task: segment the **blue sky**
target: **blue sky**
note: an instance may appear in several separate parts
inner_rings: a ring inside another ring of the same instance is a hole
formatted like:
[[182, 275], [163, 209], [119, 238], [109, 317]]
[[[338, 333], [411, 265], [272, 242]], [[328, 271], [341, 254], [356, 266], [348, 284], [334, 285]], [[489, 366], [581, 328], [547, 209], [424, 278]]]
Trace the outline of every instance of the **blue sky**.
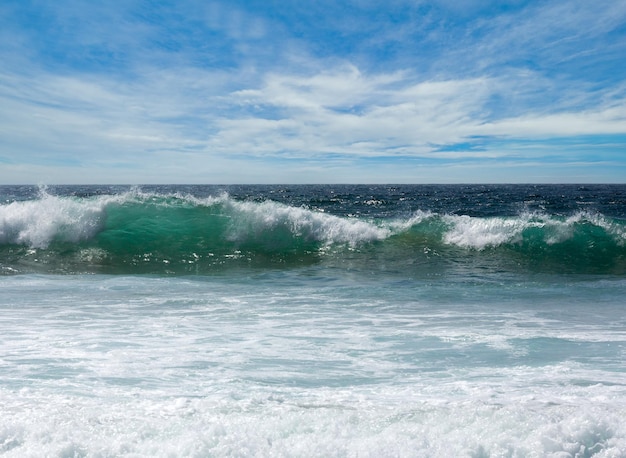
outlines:
[[327, 183], [626, 182], [626, 0], [502, 1], [477, 0], [297, 1], [2, 0], [0, 10], [0, 184], [35, 183]]

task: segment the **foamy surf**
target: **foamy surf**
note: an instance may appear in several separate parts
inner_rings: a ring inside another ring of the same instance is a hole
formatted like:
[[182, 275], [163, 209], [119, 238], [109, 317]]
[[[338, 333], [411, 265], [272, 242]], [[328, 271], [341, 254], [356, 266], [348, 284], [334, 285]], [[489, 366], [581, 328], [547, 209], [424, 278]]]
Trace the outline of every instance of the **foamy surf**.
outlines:
[[125, 276], [22, 276], [5, 277], [0, 284], [1, 367], [0, 378], [0, 449], [6, 457], [64, 456], [352, 456], [622, 456], [626, 451], [626, 389], [623, 378], [624, 319], [619, 313], [625, 282], [582, 282], [566, 286], [527, 284], [501, 286], [446, 282], [387, 284], [370, 277], [367, 282], [320, 281], [316, 276], [281, 276], [196, 278]]
[[44, 194], [39, 199], [28, 201], [14, 202], [4, 205], [0, 205], [0, 245], [6, 245], [13, 244], [18, 245], [22, 244], [35, 248], [46, 248], [53, 240], [75, 243], [90, 239], [101, 230], [104, 218], [104, 209], [107, 203], [96, 201], [76, 200]]
[[10, 457], [330, 456], [626, 457], [626, 386], [624, 376], [626, 269], [624, 186], [345, 186], [206, 186], [0, 188], [0, 376], [0, 455]]
[[[548, 245], [553, 245], [569, 241], [578, 236], [584, 238], [586, 232], [594, 232], [619, 246], [623, 246], [626, 236], [625, 226], [616, 222], [612, 222], [602, 215], [579, 212], [569, 217], [557, 217], [539, 213], [523, 213], [515, 217], [502, 217], [480, 218], [465, 216], [454, 216], [446, 215], [442, 218], [450, 228], [443, 235], [443, 239], [446, 243], [463, 247], [481, 250], [486, 248], [509, 244], [514, 245], [519, 245], [532, 236]], [[594, 237], [589, 233], [589, 243], [593, 243]]]

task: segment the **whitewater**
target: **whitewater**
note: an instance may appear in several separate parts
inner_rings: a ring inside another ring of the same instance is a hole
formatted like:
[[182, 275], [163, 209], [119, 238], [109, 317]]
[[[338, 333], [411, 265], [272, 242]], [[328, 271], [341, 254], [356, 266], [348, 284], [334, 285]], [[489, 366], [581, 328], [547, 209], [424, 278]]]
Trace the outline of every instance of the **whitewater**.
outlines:
[[0, 455], [10, 457], [214, 456], [435, 457], [626, 457], [626, 185], [288, 186], [116, 186], [0, 187]]

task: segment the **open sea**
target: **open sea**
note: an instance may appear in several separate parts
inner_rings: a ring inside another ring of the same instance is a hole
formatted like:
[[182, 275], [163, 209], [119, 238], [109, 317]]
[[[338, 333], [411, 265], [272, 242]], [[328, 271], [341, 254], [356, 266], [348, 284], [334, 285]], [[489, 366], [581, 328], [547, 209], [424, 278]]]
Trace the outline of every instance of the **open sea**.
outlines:
[[626, 185], [361, 185], [275, 186], [0, 186], [0, 457], [626, 457]]

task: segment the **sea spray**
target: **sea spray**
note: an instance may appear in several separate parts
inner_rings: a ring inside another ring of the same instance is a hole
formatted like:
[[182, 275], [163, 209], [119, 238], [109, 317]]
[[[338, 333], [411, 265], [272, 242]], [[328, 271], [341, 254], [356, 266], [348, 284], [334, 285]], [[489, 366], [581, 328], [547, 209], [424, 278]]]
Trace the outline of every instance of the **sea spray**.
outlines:
[[102, 202], [58, 197], [47, 194], [43, 194], [38, 200], [15, 202], [0, 206], [0, 245], [27, 245], [33, 248], [45, 248], [54, 241], [76, 243], [93, 238], [101, 229], [105, 218], [104, 211], [106, 204]]

